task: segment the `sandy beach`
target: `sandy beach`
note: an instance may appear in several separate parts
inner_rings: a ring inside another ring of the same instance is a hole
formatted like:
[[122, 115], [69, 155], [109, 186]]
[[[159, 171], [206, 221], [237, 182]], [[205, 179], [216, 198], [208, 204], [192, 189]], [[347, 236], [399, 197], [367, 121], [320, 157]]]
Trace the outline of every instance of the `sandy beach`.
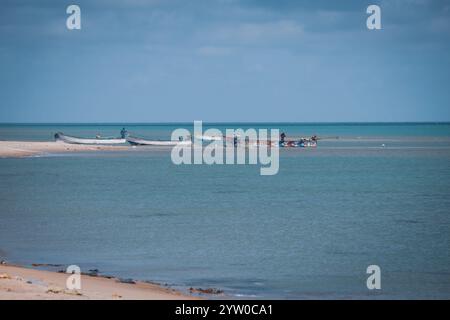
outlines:
[[54, 142], [28, 141], [0, 141], [0, 158], [24, 157], [49, 153], [77, 152], [102, 151], [114, 151], [127, 150], [131, 147], [125, 145], [121, 146], [103, 145], [88, 145], [68, 144], [60, 141]]
[[144, 282], [124, 283], [115, 278], [108, 278], [96, 276], [81, 275], [81, 290], [70, 290], [66, 289], [66, 280], [70, 274], [31, 269], [17, 266], [1, 264], [0, 267], [0, 300], [63, 300], [72, 299], [116, 300], [128, 299], [139, 300], [165, 300], [196, 299], [195, 297], [183, 294], [175, 290], [158, 285]]

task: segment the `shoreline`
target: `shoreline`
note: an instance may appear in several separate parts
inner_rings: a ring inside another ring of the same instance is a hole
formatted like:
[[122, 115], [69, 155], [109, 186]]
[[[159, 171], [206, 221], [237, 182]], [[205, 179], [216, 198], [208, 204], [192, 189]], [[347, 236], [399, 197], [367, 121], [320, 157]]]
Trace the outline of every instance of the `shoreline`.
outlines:
[[40, 155], [48, 153], [84, 152], [95, 151], [120, 151], [129, 150], [131, 146], [123, 145], [118, 146], [108, 145], [92, 145], [70, 144], [58, 141], [0, 141], [0, 158], [21, 158]]
[[0, 300], [113, 300], [197, 300], [203, 298], [183, 293], [177, 290], [154, 283], [130, 280], [124, 280], [114, 277], [98, 275], [81, 274], [81, 290], [70, 290], [66, 288], [66, 282], [70, 274], [61, 272], [42, 270], [2, 262], [0, 265]]

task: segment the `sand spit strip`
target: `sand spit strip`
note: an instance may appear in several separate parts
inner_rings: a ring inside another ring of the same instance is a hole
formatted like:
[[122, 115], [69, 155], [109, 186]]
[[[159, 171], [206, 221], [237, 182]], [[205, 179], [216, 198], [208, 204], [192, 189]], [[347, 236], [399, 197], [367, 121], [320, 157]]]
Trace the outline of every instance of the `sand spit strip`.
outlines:
[[108, 278], [96, 276], [81, 275], [81, 290], [70, 290], [66, 289], [66, 281], [70, 274], [48, 271], [44, 271], [9, 265], [2, 264], [0, 267], [0, 300], [65, 300], [76, 299], [113, 300], [169, 300], [192, 299], [199, 299], [195, 297], [183, 294], [173, 289], [168, 288], [155, 284], [137, 281], [130, 283], [122, 282], [115, 278]]
[[60, 141], [54, 142], [19, 141], [0, 141], [0, 158], [10, 158], [25, 157], [49, 153], [56, 153], [88, 151], [114, 151], [129, 150], [131, 147], [124, 145], [91, 145], [69, 144]]

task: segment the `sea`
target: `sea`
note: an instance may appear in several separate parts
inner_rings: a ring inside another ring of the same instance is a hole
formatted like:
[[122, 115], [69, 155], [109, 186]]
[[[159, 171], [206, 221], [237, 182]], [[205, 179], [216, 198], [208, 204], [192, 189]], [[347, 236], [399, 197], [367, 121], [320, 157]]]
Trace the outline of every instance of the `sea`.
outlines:
[[[450, 299], [450, 123], [206, 123], [203, 128], [278, 129], [289, 137], [306, 137], [316, 134], [320, 139], [316, 148], [280, 148], [279, 173], [271, 176], [260, 176], [260, 165], [176, 165], [172, 163], [169, 148], [131, 147], [124, 151], [105, 151], [38, 155], [24, 158], [0, 158], [0, 259], [27, 266], [34, 264], [51, 264], [62, 270], [69, 265], [78, 265], [84, 273], [98, 268], [99, 274], [159, 283], [184, 291], [194, 288], [213, 288], [222, 290], [227, 297], [247, 299]], [[0, 140], [52, 141], [55, 132], [82, 137], [117, 136], [124, 126], [131, 135], [151, 139], [170, 139], [171, 132], [178, 128], [192, 129], [192, 123], [152, 123], [148, 124], [0, 124]], [[367, 284], [372, 264], [379, 267], [380, 289], [370, 289]]]

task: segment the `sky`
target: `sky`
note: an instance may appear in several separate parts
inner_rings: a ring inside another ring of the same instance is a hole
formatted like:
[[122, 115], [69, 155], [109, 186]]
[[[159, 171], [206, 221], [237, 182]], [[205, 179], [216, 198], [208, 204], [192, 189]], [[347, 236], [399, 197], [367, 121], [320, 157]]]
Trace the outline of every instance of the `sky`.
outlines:
[[[450, 0], [397, 0], [375, 1], [353, 0], [330, 1], [236, 0], [71, 0], [0, 0], [0, 122], [189, 122], [196, 120], [219, 122], [317, 122], [450, 121]], [[81, 30], [68, 30], [66, 26], [66, 7], [76, 3], [81, 9]], [[367, 8], [371, 3], [381, 7], [381, 30], [368, 30], [366, 26]]]

